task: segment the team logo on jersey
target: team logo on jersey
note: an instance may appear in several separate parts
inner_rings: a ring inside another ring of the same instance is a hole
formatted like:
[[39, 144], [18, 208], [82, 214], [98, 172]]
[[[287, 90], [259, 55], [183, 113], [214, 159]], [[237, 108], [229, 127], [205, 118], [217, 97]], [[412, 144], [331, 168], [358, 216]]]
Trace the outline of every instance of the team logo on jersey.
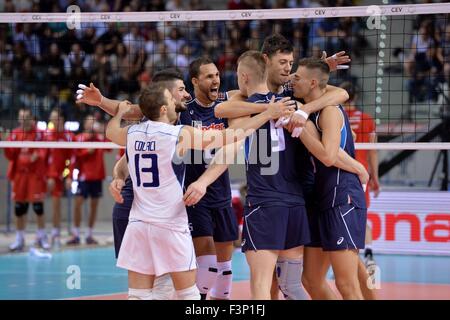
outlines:
[[343, 244], [342, 243], [344, 239], [345, 238], [341, 237], [337, 240], [337, 245]]
[[194, 120], [192, 120], [192, 127], [199, 129], [202, 129], [202, 121]]
[[226, 100], [227, 98], [227, 97], [225, 92], [218, 92], [218, 96], [217, 100]]
[[223, 130], [225, 129], [225, 125], [222, 123], [212, 123], [208, 126], [202, 126], [201, 129], [204, 130], [211, 130], [209, 129], [218, 130]]

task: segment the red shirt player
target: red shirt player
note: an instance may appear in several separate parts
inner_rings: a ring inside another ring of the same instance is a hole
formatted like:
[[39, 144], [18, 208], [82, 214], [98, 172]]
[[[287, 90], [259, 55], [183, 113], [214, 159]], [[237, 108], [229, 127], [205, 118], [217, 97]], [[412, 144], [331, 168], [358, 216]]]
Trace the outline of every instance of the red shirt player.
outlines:
[[[24, 249], [25, 243], [24, 235], [26, 224], [26, 216], [30, 202], [37, 216], [37, 223], [38, 227], [36, 244], [40, 246], [44, 249], [50, 249], [45, 231], [45, 226], [43, 202], [45, 197], [46, 189], [46, 179], [45, 174], [47, 170], [47, 156], [48, 150], [44, 148], [39, 149], [23, 148], [5, 148], [5, 157], [10, 160], [7, 175], [12, 184], [12, 198], [15, 203], [16, 229], [16, 241], [9, 246], [10, 251], [20, 251]], [[18, 116], [19, 127], [12, 131], [7, 140], [10, 141], [44, 141], [44, 132], [37, 129], [34, 119], [29, 109], [20, 109]]]
[[[57, 148], [53, 149], [49, 149], [47, 178], [47, 183], [48, 191], [52, 197], [53, 217], [53, 228], [51, 237], [53, 246], [60, 246], [60, 232], [61, 210], [61, 199], [66, 189], [70, 190], [70, 186], [72, 181], [71, 176], [70, 163], [74, 161], [74, 153], [73, 149], [64, 149]], [[59, 109], [55, 109], [50, 113], [49, 122], [49, 127], [46, 133], [45, 141], [62, 142], [66, 142], [75, 141], [75, 135], [71, 132], [64, 129], [65, 118]]]
[[[69, 245], [77, 245], [80, 243], [79, 230], [81, 223], [81, 212], [83, 201], [89, 197], [91, 198], [89, 219], [88, 224], [88, 230], [86, 238], [86, 244], [98, 244], [92, 235], [96, 217], [99, 198], [102, 196], [102, 183], [106, 176], [103, 155], [108, 150], [102, 149], [75, 149], [76, 161], [75, 167], [79, 170], [78, 179], [78, 186], [75, 201], [73, 237], [66, 243]], [[76, 136], [76, 140], [82, 142], [105, 142], [103, 126], [98, 121], [97, 123], [92, 115], [88, 115], [84, 121], [84, 131]]]
[[[353, 84], [346, 82], [340, 85], [349, 93], [349, 99], [345, 105], [345, 108], [347, 112], [352, 129], [356, 135], [355, 143], [376, 143], [376, 127], [373, 118], [368, 114], [361, 111], [356, 107], [357, 96]], [[366, 200], [367, 208], [369, 208], [370, 200], [369, 190], [373, 191], [375, 197], [377, 197], [380, 191], [380, 188], [378, 172], [378, 156], [376, 150], [356, 150], [356, 159], [363, 164], [370, 174], [370, 179], [366, 191]], [[365, 250], [366, 264], [373, 263], [373, 255], [371, 246], [372, 240], [372, 231], [367, 223], [366, 238], [366, 248]]]

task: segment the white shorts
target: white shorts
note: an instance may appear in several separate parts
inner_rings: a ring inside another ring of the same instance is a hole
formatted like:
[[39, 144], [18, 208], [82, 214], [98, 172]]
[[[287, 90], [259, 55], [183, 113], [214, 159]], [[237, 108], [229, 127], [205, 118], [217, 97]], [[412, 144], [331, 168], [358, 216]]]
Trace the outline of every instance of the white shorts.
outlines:
[[191, 235], [187, 225], [184, 232], [177, 231], [141, 221], [130, 221], [127, 227], [121, 246], [117, 262], [118, 267], [143, 274], [159, 276], [166, 273], [186, 271], [196, 269], [196, 260], [194, 248]]

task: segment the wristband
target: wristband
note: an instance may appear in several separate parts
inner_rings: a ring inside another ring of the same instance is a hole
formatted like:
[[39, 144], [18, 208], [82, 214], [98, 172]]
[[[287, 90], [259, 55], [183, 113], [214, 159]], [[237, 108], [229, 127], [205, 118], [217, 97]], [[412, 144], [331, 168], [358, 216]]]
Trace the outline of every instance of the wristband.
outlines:
[[295, 110], [295, 113], [305, 118], [305, 120], [308, 120], [309, 115], [304, 111], [300, 109], [299, 108], [296, 112]]

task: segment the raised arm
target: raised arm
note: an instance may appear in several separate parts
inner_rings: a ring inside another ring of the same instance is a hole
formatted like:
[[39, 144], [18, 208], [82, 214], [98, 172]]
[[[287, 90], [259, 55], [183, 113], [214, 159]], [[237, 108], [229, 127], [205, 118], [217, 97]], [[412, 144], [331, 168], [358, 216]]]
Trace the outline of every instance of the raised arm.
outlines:
[[[113, 100], [105, 97], [101, 94], [100, 90], [93, 85], [91, 82], [89, 87], [81, 84], [79, 86], [79, 90], [77, 90], [77, 97], [76, 104], [83, 103], [87, 104], [91, 106], [97, 106], [107, 113], [112, 116], [116, 115], [118, 110], [118, 106], [121, 101], [117, 100]], [[143, 116], [138, 104], [132, 104], [129, 110], [123, 117], [123, 119], [128, 120], [140, 120]]]
[[[215, 108], [215, 116], [219, 118], [235, 119], [241, 117], [250, 116], [254, 114], [258, 114], [267, 110], [269, 104], [253, 103], [245, 101], [245, 97], [238, 93], [229, 100], [218, 104]], [[290, 97], [286, 97], [276, 102], [271, 102], [279, 105], [280, 107], [285, 106], [290, 106], [294, 107], [295, 101], [291, 100]]]
[[341, 88], [333, 86], [327, 85], [326, 89], [326, 93], [319, 98], [315, 100], [303, 105], [292, 115], [286, 128], [291, 132], [297, 127], [301, 127], [305, 126], [308, 117], [310, 113], [316, 112], [322, 109], [327, 106], [334, 106], [345, 103], [349, 98], [347, 91]]
[[303, 105], [301, 109], [309, 114], [316, 112], [322, 109], [327, 106], [334, 106], [345, 103], [349, 98], [347, 91], [341, 88], [329, 85], [327, 85], [326, 89], [326, 93], [319, 98], [315, 100]]
[[224, 145], [236, 142], [251, 134], [255, 130], [271, 119], [276, 119], [290, 111], [291, 108], [274, 103], [274, 97], [272, 97], [267, 110], [254, 117], [250, 118], [239, 126], [234, 124], [225, 130], [210, 130], [204, 131], [188, 126], [184, 126], [180, 133], [178, 148], [181, 150], [190, 149], [205, 149], [218, 148]]
[[126, 114], [129, 110], [131, 105], [129, 101], [124, 101], [119, 104], [118, 111], [108, 123], [106, 130], [106, 137], [113, 142], [121, 146], [125, 146], [127, 141], [127, 136], [128, 126], [121, 128], [120, 124], [124, 114]]

